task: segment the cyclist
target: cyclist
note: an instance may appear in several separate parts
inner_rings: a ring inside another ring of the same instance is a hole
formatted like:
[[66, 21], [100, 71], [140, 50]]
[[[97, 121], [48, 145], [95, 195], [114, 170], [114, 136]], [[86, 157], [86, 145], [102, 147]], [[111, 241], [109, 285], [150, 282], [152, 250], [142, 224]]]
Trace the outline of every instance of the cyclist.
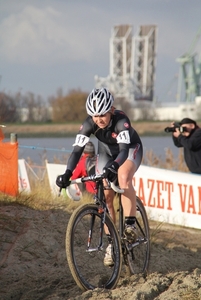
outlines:
[[[107, 179], [111, 182], [115, 181], [118, 175], [119, 186], [125, 191], [122, 195], [122, 203], [125, 219], [125, 228], [124, 233], [126, 238], [131, 241], [135, 241], [136, 235], [135, 223], [136, 209], [136, 197], [132, 182], [133, 176], [141, 163], [143, 151], [142, 143], [138, 134], [132, 126], [130, 121], [123, 111], [117, 110], [113, 105], [114, 99], [111, 93], [105, 88], [100, 89], [93, 89], [89, 95], [86, 102], [86, 109], [88, 116], [82, 124], [78, 133], [76, 136], [73, 150], [69, 158], [67, 168], [65, 173], [57, 177], [56, 184], [61, 188], [67, 187], [70, 183], [70, 179], [85, 146], [92, 133], [98, 140], [98, 153], [96, 171], [98, 173], [104, 172]], [[107, 207], [112, 218], [115, 223], [115, 213], [113, 204], [114, 192], [113, 190], [106, 190], [105, 192]], [[108, 236], [109, 245], [106, 250], [106, 254], [104, 259], [104, 263], [107, 267], [113, 265], [111, 239], [109, 235]], [[105, 186], [107, 183], [105, 179]]]

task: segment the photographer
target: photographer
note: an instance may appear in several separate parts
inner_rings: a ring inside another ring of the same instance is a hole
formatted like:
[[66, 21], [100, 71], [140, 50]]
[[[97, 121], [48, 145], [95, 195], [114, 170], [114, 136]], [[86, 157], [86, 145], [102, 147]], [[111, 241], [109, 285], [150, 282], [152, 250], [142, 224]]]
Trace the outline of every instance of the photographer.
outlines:
[[168, 127], [164, 130], [167, 132], [172, 132], [172, 136], [173, 140], [175, 146], [184, 148], [184, 158], [187, 166], [190, 171], [191, 172], [197, 174], [201, 174], [201, 130], [195, 121], [189, 118], [184, 118], [178, 123], [174, 123], [176, 122], [171, 123], [171, 127]]

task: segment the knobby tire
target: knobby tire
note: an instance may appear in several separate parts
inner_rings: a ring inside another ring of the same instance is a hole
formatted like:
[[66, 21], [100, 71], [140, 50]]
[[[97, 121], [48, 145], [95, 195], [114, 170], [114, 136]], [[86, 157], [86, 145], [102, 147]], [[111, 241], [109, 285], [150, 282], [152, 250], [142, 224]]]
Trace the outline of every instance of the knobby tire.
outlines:
[[139, 242], [139, 244], [132, 248], [132, 250], [128, 252], [126, 250], [126, 255], [124, 255], [124, 258], [126, 262], [128, 268], [127, 269], [127, 273], [129, 273], [129, 275], [137, 274], [141, 274], [146, 277], [148, 270], [150, 258], [150, 239], [149, 224], [147, 216], [146, 211], [142, 202], [139, 197], [136, 197], [136, 204], [137, 208], [136, 215], [136, 220], [137, 238], [136, 242]]
[[[106, 224], [112, 238], [113, 249], [114, 265], [113, 267], [105, 266], [103, 262], [105, 254], [105, 250], [108, 245], [108, 239], [103, 229], [103, 240], [102, 249], [95, 250], [99, 244], [100, 234], [101, 214], [98, 210], [98, 206], [94, 204], [83, 204], [75, 210], [71, 216], [67, 227], [66, 236], [66, 251], [68, 264], [73, 277], [78, 286], [83, 290], [88, 290], [98, 288], [96, 287], [110, 289], [115, 288], [118, 282], [120, 275], [122, 263], [122, 251], [118, 232], [112, 220], [108, 214], [106, 214], [105, 221], [105, 226]], [[87, 249], [88, 238], [92, 216], [94, 217], [94, 223], [91, 240], [90, 249]]]

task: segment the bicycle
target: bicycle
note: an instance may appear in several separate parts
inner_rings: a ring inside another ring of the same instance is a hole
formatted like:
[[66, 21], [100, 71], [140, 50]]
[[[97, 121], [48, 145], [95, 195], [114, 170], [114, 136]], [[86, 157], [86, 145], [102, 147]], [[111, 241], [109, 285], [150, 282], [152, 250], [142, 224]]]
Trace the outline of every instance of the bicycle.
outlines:
[[[121, 195], [124, 191], [110, 182], [107, 188], [103, 186], [104, 173], [97, 175], [93, 175], [72, 180], [70, 184], [85, 182], [91, 180], [96, 182], [96, 193], [94, 197], [94, 203], [81, 204], [72, 214], [69, 220], [66, 233], [66, 251], [68, 264], [72, 275], [77, 285], [83, 290], [88, 290], [98, 288], [112, 289], [116, 287], [120, 276], [123, 260], [126, 267], [126, 271], [130, 274], [141, 274], [146, 277], [148, 270], [150, 255], [150, 242], [148, 218], [142, 202], [139, 197], [136, 198], [137, 212], [136, 217], [137, 239], [133, 244], [127, 241], [123, 234], [124, 228], [123, 209], [121, 203]], [[109, 215], [105, 200], [104, 189], [112, 188], [118, 196], [119, 206], [119, 222], [118, 231], [116, 226]], [[106, 225], [111, 236], [113, 251], [113, 257], [114, 265], [111, 267], [105, 266], [103, 262], [105, 254], [105, 250], [108, 245], [108, 240], [104, 228]]]

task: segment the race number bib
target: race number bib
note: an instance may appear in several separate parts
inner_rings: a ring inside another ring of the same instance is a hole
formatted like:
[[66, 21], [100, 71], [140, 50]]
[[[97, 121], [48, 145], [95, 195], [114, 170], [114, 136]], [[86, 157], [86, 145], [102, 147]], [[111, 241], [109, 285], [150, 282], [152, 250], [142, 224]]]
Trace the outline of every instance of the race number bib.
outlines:
[[121, 131], [118, 135], [116, 139], [117, 139], [117, 143], [122, 143], [129, 144], [130, 142], [130, 138], [129, 131], [127, 130], [123, 131]]
[[82, 147], [86, 145], [87, 142], [89, 142], [90, 138], [86, 136], [81, 134], [77, 134], [76, 136], [75, 143], [74, 142], [73, 146], [78, 146]]

